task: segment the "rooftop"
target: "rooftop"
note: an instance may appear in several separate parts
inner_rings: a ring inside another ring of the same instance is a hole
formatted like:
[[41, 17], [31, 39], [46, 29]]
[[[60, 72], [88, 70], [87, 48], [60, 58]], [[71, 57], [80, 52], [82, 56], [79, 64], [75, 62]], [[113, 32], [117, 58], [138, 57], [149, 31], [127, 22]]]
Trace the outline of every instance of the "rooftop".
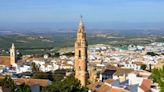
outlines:
[[28, 85], [36, 85], [37, 84], [41, 86], [46, 86], [50, 84], [51, 82], [49, 80], [43, 79], [31, 79], [21, 78], [17, 78], [19, 79], [14, 79], [15, 83], [19, 85], [20, 84], [24, 83]]
[[10, 57], [8, 56], [0, 56], [0, 65], [3, 65], [10, 66]]
[[151, 80], [147, 79], [144, 79], [142, 83], [139, 87], [145, 92], [149, 92], [151, 88]]

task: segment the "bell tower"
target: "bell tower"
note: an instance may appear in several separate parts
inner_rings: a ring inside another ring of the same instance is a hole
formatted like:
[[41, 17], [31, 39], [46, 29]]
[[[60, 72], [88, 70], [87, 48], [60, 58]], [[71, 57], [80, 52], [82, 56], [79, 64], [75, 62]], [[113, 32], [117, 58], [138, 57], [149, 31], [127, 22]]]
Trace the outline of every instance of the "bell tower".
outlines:
[[15, 46], [13, 42], [12, 45], [10, 49], [10, 65], [13, 65], [16, 61], [16, 55]]
[[82, 17], [82, 15], [80, 21], [79, 26], [77, 32], [77, 38], [75, 42], [75, 61], [74, 65], [75, 75], [75, 79], [76, 77], [79, 81], [80, 79], [80, 82], [82, 86], [86, 86], [88, 77], [87, 64], [87, 46], [86, 35], [83, 22]]

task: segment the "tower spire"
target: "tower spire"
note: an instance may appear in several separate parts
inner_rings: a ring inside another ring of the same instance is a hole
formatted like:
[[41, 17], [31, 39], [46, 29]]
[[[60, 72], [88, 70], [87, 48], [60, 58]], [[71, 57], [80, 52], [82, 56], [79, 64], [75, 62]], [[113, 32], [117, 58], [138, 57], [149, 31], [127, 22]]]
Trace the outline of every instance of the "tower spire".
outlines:
[[15, 48], [15, 46], [13, 42], [11, 48]]
[[84, 32], [85, 28], [84, 30], [83, 18], [84, 17], [80, 16], [80, 21], [79, 25], [78, 32]]
[[83, 18], [81, 14], [80, 19], [80, 21], [79, 26], [83, 26]]

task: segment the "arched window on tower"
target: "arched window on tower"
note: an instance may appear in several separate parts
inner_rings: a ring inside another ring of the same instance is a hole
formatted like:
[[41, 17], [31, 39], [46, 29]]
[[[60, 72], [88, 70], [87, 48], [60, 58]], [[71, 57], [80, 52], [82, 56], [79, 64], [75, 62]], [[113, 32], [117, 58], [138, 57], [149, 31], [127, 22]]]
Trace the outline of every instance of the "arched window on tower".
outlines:
[[79, 65], [79, 70], [81, 70], [81, 67]]
[[79, 49], [79, 58], [81, 58], [81, 51]]

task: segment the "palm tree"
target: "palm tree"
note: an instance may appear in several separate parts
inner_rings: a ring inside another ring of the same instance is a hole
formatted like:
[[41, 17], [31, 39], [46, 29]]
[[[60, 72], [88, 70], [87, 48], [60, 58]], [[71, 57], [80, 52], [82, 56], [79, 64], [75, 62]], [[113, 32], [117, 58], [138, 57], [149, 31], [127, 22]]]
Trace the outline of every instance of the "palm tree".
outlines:
[[160, 91], [163, 92], [164, 92], [164, 65], [162, 68], [156, 69], [158, 68], [153, 69], [151, 77], [150, 77], [154, 82], [158, 83], [158, 84], [160, 87]]

